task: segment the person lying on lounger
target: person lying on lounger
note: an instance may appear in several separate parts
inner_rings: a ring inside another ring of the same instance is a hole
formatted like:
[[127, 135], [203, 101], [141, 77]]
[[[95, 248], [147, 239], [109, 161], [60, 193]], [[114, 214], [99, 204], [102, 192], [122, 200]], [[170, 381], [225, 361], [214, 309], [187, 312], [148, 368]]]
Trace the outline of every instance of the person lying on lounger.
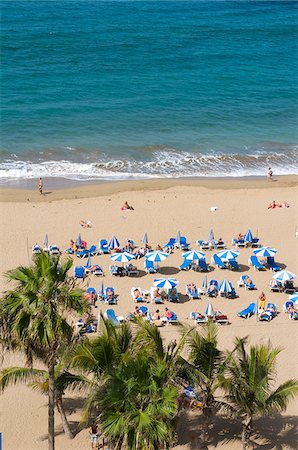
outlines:
[[250, 277], [249, 277], [244, 280], [244, 284], [249, 286], [250, 285], [252, 284], [252, 281]]
[[90, 220], [84, 221], [86, 220], [82, 220], [81, 219], [80, 224], [83, 228], [91, 228], [92, 226], [92, 224]]
[[153, 292], [153, 297], [156, 298], [160, 299], [161, 298], [161, 294], [158, 288]]
[[224, 242], [222, 238], [220, 236], [216, 242], [216, 245], [220, 245], [224, 244]]
[[171, 319], [173, 317], [173, 313], [166, 307], [165, 309], [164, 316], [166, 319]]
[[133, 292], [133, 295], [135, 300], [143, 298], [142, 297], [142, 296], [140, 291], [137, 287]]
[[195, 320], [202, 319], [206, 318], [205, 317], [204, 315], [199, 312], [195, 312], [194, 315], [195, 313]]
[[237, 237], [238, 242], [239, 241], [243, 240], [244, 236], [240, 231]]
[[191, 283], [187, 285], [187, 287], [189, 291], [191, 294], [195, 294], [196, 292], [196, 287], [194, 283]]

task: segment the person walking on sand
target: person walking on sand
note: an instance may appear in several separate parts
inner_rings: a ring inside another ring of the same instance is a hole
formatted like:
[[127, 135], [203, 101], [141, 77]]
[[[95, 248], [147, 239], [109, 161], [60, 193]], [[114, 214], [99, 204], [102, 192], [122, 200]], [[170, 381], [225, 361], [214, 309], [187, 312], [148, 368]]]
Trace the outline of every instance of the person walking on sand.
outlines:
[[97, 424], [93, 421], [89, 430], [90, 437], [91, 441], [91, 448], [94, 450], [98, 449], [97, 448], [98, 442], [98, 428]]
[[268, 167], [267, 178], [268, 181], [273, 181], [273, 172], [271, 168], [272, 167]]
[[42, 195], [43, 193], [43, 182], [41, 177], [40, 176], [38, 183], [38, 189], [40, 194]]

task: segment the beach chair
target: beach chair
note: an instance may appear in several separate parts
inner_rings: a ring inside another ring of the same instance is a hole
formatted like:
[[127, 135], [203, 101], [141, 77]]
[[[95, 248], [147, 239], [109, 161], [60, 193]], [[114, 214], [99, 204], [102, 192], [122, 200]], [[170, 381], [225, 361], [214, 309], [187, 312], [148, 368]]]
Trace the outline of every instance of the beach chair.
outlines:
[[206, 261], [206, 258], [202, 258], [198, 260], [198, 265], [199, 271], [203, 272], [207, 272], [209, 271], [209, 267]]
[[164, 248], [167, 253], [171, 253], [174, 249], [176, 241], [176, 239], [174, 238], [170, 238], [168, 242], [164, 246]]
[[269, 282], [269, 285], [271, 292], [281, 292], [283, 291], [283, 287], [282, 283], [277, 280], [274, 279]]
[[214, 254], [212, 257], [212, 259], [214, 263], [217, 267], [218, 268], [222, 269], [226, 269], [227, 267], [226, 265], [217, 254]]
[[139, 273], [139, 272], [135, 266], [133, 266], [130, 262], [129, 264], [125, 266], [126, 274], [127, 276], [136, 275], [136, 277]]
[[154, 294], [157, 288], [154, 286], [153, 285], [150, 289], [150, 294], [151, 302], [157, 304], [163, 304], [163, 300], [162, 297], [155, 297]]
[[230, 270], [239, 270], [239, 265], [237, 261], [235, 260], [237, 259], [230, 259], [232, 260], [228, 260], [228, 266]]
[[104, 316], [106, 319], [110, 320], [113, 324], [117, 326], [121, 325], [121, 324], [124, 320], [125, 319], [121, 316], [116, 316], [114, 309], [109, 309], [105, 311]]
[[181, 250], [188, 251], [189, 249], [189, 243], [187, 243], [187, 240], [185, 236], [181, 236], [180, 238], [180, 242], [176, 243], [176, 247], [180, 248]]
[[171, 313], [171, 317], [162, 318], [162, 322], [163, 321], [167, 324], [178, 324], [178, 319], [176, 313], [175, 314], [172, 310]]
[[246, 287], [244, 288], [248, 290], [252, 290], [256, 289], [256, 287], [252, 281], [251, 279], [249, 284], [246, 281], [251, 278], [247, 275], [242, 275], [237, 283], [238, 287]]
[[77, 251], [76, 251], [75, 255], [79, 258], [81, 259], [86, 258], [90, 255], [90, 254], [89, 250], [79, 250]]
[[283, 284], [283, 292], [287, 294], [292, 294], [296, 292], [296, 290], [295, 288], [292, 280], [288, 280], [290, 281], [285, 281]]
[[231, 287], [231, 291], [227, 293], [229, 294], [226, 296], [230, 299], [234, 299], [238, 297], [238, 296], [235, 289], [230, 282]]
[[232, 240], [233, 245], [234, 245], [239, 248], [244, 248], [246, 245], [246, 241], [245, 243], [244, 239], [239, 240], [235, 239]]
[[275, 271], [280, 271], [281, 269], [281, 267], [275, 262], [274, 257], [267, 257], [267, 264], [270, 270]]
[[91, 269], [91, 271], [92, 275], [97, 276], [104, 276], [103, 271], [100, 265], [96, 264], [98, 265], [93, 265]]
[[210, 243], [209, 241], [205, 241], [199, 240], [198, 239], [197, 244], [200, 248], [202, 250], [209, 250], [210, 248]]
[[190, 269], [192, 264], [192, 261], [190, 260], [184, 259], [183, 263], [179, 266], [180, 271], [181, 270], [185, 270], [186, 271]]
[[74, 277], [77, 279], [83, 279], [84, 281], [85, 275], [85, 270], [83, 266], [75, 266], [74, 269]]
[[166, 294], [167, 298], [168, 301], [173, 302], [179, 302], [179, 295], [176, 287], [172, 287], [172, 288], [167, 290]]
[[91, 256], [97, 256], [98, 254], [99, 253], [97, 248], [96, 245], [92, 245], [89, 249], [89, 252]]
[[204, 324], [208, 322], [208, 318], [204, 315], [200, 313], [191, 312], [190, 315], [190, 319], [194, 320], [194, 323], [197, 324]]
[[104, 239], [102, 239], [101, 241], [100, 239], [99, 246], [99, 253], [102, 254], [109, 254], [110, 252], [108, 244], [108, 241]]
[[260, 239], [256, 237], [254, 238], [253, 239], [251, 243], [251, 247], [256, 248], [260, 247], [259, 240]]
[[117, 300], [115, 295], [115, 291], [113, 287], [107, 287], [105, 290], [104, 298], [104, 302], [109, 304], [110, 305], [115, 305], [117, 304]]
[[207, 296], [212, 297], [216, 297], [218, 295], [219, 289], [219, 285], [217, 280], [210, 280], [209, 287], [207, 291]]
[[270, 303], [268, 303], [265, 311], [260, 314], [259, 317], [259, 321], [270, 321], [275, 317], [277, 316], [277, 308], [276, 304]]
[[218, 250], [221, 250], [226, 248], [226, 246], [224, 242], [218, 243], [215, 242], [217, 241], [212, 241], [213, 247], [214, 248]]
[[287, 313], [289, 317], [289, 319], [298, 320], [298, 312], [295, 308], [294, 302], [290, 300], [289, 300], [285, 302], [283, 306], [283, 312]]
[[40, 254], [42, 251], [42, 249], [40, 245], [36, 244], [32, 246], [32, 253], [35, 254]]
[[246, 319], [250, 317], [256, 313], [257, 308], [257, 304], [255, 303], [250, 303], [250, 305], [246, 308], [239, 312], [237, 315], [238, 316], [242, 318]]
[[190, 289], [190, 284], [186, 285], [186, 294], [189, 298], [194, 300], [195, 299], [200, 299], [200, 296], [197, 288], [194, 284], [193, 290]]
[[251, 266], [253, 266], [254, 270], [265, 270], [265, 266], [259, 261], [257, 256], [255, 255], [251, 255], [248, 260], [248, 264]]
[[[131, 290], [131, 294], [133, 301], [137, 303], [142, 302], [146, 302], [146, 300], [141, 289], [141, 288], [132, 287]], [[137, 297], [135, 294], [138, 290], [139, 294]]]
[[60, 255], [61, 252], [60, 251], [59, 247], [56, 245], [52, 245], [50, 246], [49, 247], [49, 251], [50, 255]]
[[152, 274], [152, 273], [156, 273], [156, 268], [155, 270], [154, 264], [153, 262], [148, 260], [149, 259], [145, 259], [144, 264], [145, 269], [147, 273]]
[[230, 323], [228, 317], [225, 315], [220, 311], [218, 311], [214, 316], [214, 322], [219, 324], [222, 325], [226, 325]]

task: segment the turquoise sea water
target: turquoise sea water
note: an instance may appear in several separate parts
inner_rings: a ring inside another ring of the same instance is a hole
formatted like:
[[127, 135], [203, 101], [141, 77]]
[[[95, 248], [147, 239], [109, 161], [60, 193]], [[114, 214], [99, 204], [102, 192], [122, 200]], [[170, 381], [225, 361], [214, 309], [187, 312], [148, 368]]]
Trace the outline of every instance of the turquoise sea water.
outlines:
[[30, 178], [38, 176], [56, 176], [77, 179], [100, 179], [178, 176], [238, 176], [264, 174], [269, 163], [276, 173], [298, 173], [297, 95], [298, 85], [298, 62], [297, 1], [95, 1], [91, 0], [27, 1], [1, 1], [1, 109], [1, 143], [0, 178], [3, 182], [17, 178]]

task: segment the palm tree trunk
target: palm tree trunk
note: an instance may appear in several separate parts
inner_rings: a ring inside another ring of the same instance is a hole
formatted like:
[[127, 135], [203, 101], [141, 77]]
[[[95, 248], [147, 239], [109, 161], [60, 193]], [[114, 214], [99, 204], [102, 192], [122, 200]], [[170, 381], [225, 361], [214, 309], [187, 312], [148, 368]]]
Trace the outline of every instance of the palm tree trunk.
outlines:
[[50, 360], [48, 367], [49, 386], [48, 397], [49, 395], [48, 408], [48, 446], [49, 450], [55, 450], [55, 446], [54, 425], [54, 419], [55, 397], [54, 374], [54, 364], [53, 359], [51, 362]]
[[247, 449], [249, 443], [250, 435], [251, 437], [252, 425], [252, 416], [248, 415], [243, 419], [242, 424], [242, 437], [241, 435], [243, 449]]
[[74, 436], [70, 428], [65, 412], [63, 405], [62, 398], [62, 394], [57, 392], [56, 393], [56, 403], [58, 411], [60, 414], [62, 424], [65, 435], [70, 439], [72, 439], [75, 437]]

